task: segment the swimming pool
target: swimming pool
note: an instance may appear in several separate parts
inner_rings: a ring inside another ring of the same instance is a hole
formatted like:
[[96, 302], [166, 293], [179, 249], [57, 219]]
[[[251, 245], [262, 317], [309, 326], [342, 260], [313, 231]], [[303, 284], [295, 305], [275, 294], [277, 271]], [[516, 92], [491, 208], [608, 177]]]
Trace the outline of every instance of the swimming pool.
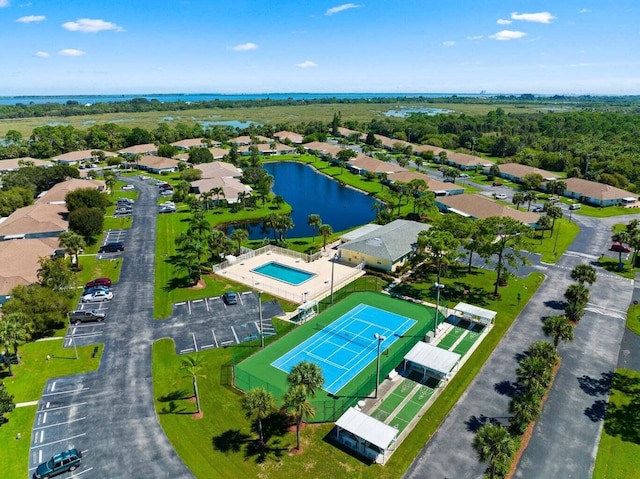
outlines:
[[298, 286], [317, 275], [315, 273], [311, 273], [306, 271], [281, 264], [277, 262], [270, 262], [251, 270], [251, 271], [286, 283], [292, 285]]

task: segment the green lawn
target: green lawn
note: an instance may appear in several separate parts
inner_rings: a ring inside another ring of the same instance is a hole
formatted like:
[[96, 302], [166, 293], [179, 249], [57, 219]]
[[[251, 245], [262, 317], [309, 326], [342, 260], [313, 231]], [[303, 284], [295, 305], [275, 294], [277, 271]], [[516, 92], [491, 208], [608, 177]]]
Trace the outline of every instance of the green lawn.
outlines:
[[[76, 360], [73, 348], [62, 348], [62, 338], [25, 344], [19, 348], [22, 364], [13, 366], [14, 376], [8, 376], [6, 371], [3, 371], [3, 380], [9, 393], [14, 395], [14, 402], [28, 402], [40, 399], [46, 381], [50, 378], [83, 373], [97, 370], [102, 352], [102, 344], [98, 344], [98, 353], [95, 358], [91, 357], [95, 345], [77, 347], [79, 360]], [[0, 469], [4, 478], [25, 477], [28, 467], [30, 438], [37, 406], [29, 406], [22, 408], [18, 408], [4, 416], [10, 421], [0, 427], [0, 441], [9, 447], [0, 448]], [[16, 439], [17, 434], [21, 434], [21, 439]], [[47, 355], [51, 356], [50, 361], [46, 359]]]
[[615, 206], [605, 207], [596, 207], [583, 204], [580, 209], [573, 212], [574, 215], [579, 215], [591, 217], [598, 217], [603, 218], [617, 216], [622, 215], [637, 214], [639, 210], [635, 209]]
[[596, 459], [593, 479], [623, 479], [640, 477], [640, 429], [637, 424], [640, 416], [640, 372], [624, 369], [617, 369], [614, 375], [612, 389]]
[[[499, 311], [493, 330], [477, 348], [471, 360], [466, 363], [384, 467], [366, 465], [346, 452], [330, 444], [326, 439], [333, 424], [308, 425], [302, 432], [303, 453], [298, 455], [287, 454], [296, 439], [293, 433], [283, 434], [277, 427], [268, 442], [269, 450], [261, 456], [250, 449], [248, 440], [255, 438], [241, 409], [241, 396], [230, 387], [230, 365], [233, 358], [231, 349], [217, 349], [200, 353], [206, 364], [206, 380], [199, 381], [204, 417], [195, 421], [189, 413], [194, 410], [194, 405], [186, 399], [191, 393], [190, 379], [181, 377], [179, 369], [180, 359], [175, 353], [173, 343], [166, 339], [155, 344], [153, 356], [153, 376], [156, 405], [161, 424], [179, 454], [197, 477], [216, 478], [254, 477], [287, 478], [302, 472], [308, 477], [321, 478], [398, 478], [402, 475], [460, 397], [528, 300], [542, 282], [543, 276], [536, 273], [525, 279], [512, 279], [507, 287], [501, 289], [501, 298], [493, 298], [487, 289], [493, 280], [492, 272], [473, 273], [469, 278], [443, 279], [443, 282], [460, 281], [471, 283], [486, 300], [480, 305]], [[415, 291], [425, 291], [424, 296], [429, 296], [429, 282], [411, 284]], [[516, 300], [521, 292], [521, 301]]]
[[525, 239], [525, 249], [535, 253], [541, 254], [541, 261], [547, 263], [555, 264], [562, 255], [570, 246], [579, 233], [580, 229], [576, 223], [565, 218], [560, 218], [556, 223], [552, 237], [550, 231], [544, 232], [544, 237], [541, 242], [539, 232], [534, 233], [534, 237]]
[[636, 334], [640, 335], [640, 304], [630, 306], [627, 312], [626, 327], [628, 328]]

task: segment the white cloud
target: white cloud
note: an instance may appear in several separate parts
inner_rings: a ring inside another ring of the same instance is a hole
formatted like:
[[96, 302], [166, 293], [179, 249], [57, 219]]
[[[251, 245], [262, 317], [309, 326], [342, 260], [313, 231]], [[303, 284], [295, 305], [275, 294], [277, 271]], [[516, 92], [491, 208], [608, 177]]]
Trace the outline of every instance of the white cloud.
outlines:
[[525, 32], [517, 31], [505, 30], [501, 31], [489, 36], [489, 38], [500, 41], [505, 41], [522, 38], [527, 35]]
[[483, 38], [483, 35], [475, 35], [473, 36], [467, 36], [466, 39], [472, 41], [479, 40]]
[[85, 55], [85, 52], [80, 50], [74, 49], [63, 49], [58, 52], [58, 55], [63, 56], [81, 56]]
[[254, 50], [258, 48], [257, 44], [250, 42], [246, 42], [248, 43], [239, 44], [230, 48], [231, 50], [238, 51], [247, 51]]
[[341, 5], [330, 8], [325, 12], [325, 15], [329, 16], [347, 10], [357, 8], [358, 8], [362, 5], [359, 5], [351, 3], [347, 3]]
[[527, 13], [522, 13], [514, 12], [510, 15], [512, 20], [518, 20], [531, 22], [548, 24], [552, 22], [556, 17], [549, 12]]
[[310, 68], [319, 66], [314, 62], [309, 60], [304, 61], [304, 62], [296, 64], [297, 67], [302, 68]]
[[508, 19], [498, 19], [496, 23], [500, 25], [507, 25], [512, 23], [512, 21]]
[[8, 7], [9, 5], [9, 1], [7, 0], [0, 0], [0, 8]]
[[584, 8], [580, 10], [579, 11], [580, 14], [590, 13], [591, 11], [591, 9], [586, 8]]
[[26, 16], [18, 18], [15, 22], [26, 23], [30, 23], [44, 21], [47, 17], [40, 15], [41, 16], [31, 15], [30, 16]]
[[443, 44], [443, 46], [450, 47], [455, 46], [456, 42], [452, 40], [448, 40], [450, 41], [445, 41], [441, 44]]
[[65, 22], [62, 27], [70, 31], [78, 31], [86, 33], [94, 33], [102, 31], [114, 30], [119, 32], [124, 31], [124, 29], [112, 22], [105, 21], [100, 19], [93, 19], [83, 18], [76, 21]]
[[39, 51], [35, 54], [37, 57], [46, 58], [50, 57], [50, 54], [47, 52], [43, 51]]

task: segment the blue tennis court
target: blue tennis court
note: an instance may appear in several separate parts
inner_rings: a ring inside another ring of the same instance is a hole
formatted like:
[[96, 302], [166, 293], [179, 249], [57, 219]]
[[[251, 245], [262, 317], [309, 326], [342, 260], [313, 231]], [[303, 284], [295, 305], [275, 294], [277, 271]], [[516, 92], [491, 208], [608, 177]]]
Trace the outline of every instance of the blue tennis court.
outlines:
[[309, 361], [318, 364], [322, 370], [325, 380], [323, 389], [331, 394], [335, 394], [355, 377], [369, 364], [376, 359], [378, 340], [374, 337], [376, 333], [386, 338], [381, 344], [381, 353], [387, 349], [403, 334], [415, 324], [415, 320], [364, 304], [360, 304], [272, 363], [273, 366], [289, 374], [293, 366], [302, 361]]

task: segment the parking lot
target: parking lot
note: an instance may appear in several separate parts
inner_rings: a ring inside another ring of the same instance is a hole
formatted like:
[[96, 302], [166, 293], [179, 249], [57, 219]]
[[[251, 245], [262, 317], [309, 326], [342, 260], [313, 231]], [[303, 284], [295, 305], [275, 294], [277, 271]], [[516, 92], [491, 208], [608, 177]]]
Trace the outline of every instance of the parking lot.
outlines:
[[[210, 297], [173, 304], [173, 313], [170, 319], [157, 321], [155, 335], [156, 339], [170, 336], [174, 341], [177, 354], [186, 354], [208, 349], [229, 346], [260, 338], [260, 307], [258, 297], [254, 292], [239, 293], [237, 305], [228, 305], [219, 297]], [[284, 313], [277, 301], [262, 301], [262, 320], [264, 335], [268, 336], [277, 334], [270, 319]]]
[[92, 470], [91, 463], [91, 451], [83, 446], [86, 444], [87, 427], [88, 402], [82, 398], [89, 392], [89, 388], [85, 383], [85, 376], [75, 376], [51, 379], [47, 383], [37, 410], [31, 437], [31, 448], [29, 456], [29, 476], [31, 477], [38, 465], [61, 452], [74, 447], [81, 451], [83, 458], [81, 464], [75, 471], [62, 474], [56, 477], [64, 478], [79, 477]]
[[[105, 233], [102, 245], [109, 243], [120, 242], [125, 242], [127, 236], [128, 230], [124, 229], [125, 230], [109, 230]], [[97, 253], [96, 258], [109, 260], [119, 258], [123, 256], [123, 252], [115, 252], [113, 253]]]

